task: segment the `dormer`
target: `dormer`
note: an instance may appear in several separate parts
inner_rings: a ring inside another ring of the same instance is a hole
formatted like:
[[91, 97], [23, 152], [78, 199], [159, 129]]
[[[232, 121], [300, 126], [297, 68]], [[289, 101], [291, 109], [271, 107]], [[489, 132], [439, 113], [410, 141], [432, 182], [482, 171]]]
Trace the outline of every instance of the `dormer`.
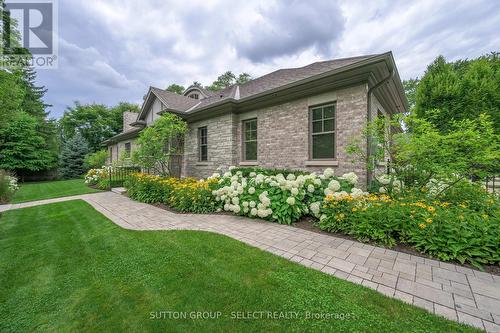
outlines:
[[212, 96], [211, 92], [205, 89], [198, 86], [193, 85], [189, 87], [183, 92], [183, 96], [198, 100], [198, 99], [202, 99]]

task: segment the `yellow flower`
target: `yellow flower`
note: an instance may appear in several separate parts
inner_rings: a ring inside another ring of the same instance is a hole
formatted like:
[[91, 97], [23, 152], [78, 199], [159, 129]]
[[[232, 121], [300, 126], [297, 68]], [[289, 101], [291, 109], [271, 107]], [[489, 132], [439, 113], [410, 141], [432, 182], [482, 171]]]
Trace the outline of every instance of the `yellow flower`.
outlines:
[[435, 208], [431, 206], [428, 206], [427, 209], [429, 212], [434, 212], [435, 210]]
[[339, 216], [342, 220], [345, 216], [345, 214], [341, 213], [340, 215], [339, 213]]
[[357, 210], [356, 206], [355, 208], [354, 206], [352, 209], [352, 212], [356, 212]]
[[490, 217], [486, 214], [484, 214], [481, 216], [485, 219], [488, 219]]
[[426, 224], [422, 223], [421, 223], [418, 225], [420, 229], [424, 229], [426, 226]]
[[428, 218], [427, 217], [426, 222], [430, 224], [431, 223], [434, 221], [430, 218]]
[[457, 217], [461, 220], [464, 220], [464, 216], [463, 215], [459, 215], [459, 217]]

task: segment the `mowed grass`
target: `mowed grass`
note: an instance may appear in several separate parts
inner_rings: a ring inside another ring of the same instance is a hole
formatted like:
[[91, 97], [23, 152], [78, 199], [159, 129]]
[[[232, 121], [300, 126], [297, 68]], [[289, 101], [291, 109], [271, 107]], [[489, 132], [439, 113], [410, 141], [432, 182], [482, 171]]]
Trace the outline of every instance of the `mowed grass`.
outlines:
[[62, 197], [98, 192], [98, 190], [89, 187], [85, 184], [83, 179], [73, 179], [71, 180], [49, 181], [45, 182], [25, 183], [20, 184], [20, 189], [15, 194], [11, 203], [17, 203]]
[[[41, 331], [150, 332], [405, 332], [474, 332], [472, 328], [435, 316], [420, 309], [386, 297], [370, 289], [307, 268], [221, 235], [192, 231], [132, 231], [121, 229], [80, 199], [6, 212], [0, 218], [0, 332]], [[193, 312], [221, 312], [218, 319], [192, 319]], [[298, 314], [292, 319], [268, 319], [268, 312], [284, 313], [291, 312]], [[322, 314], [324, 319], [306, 319], [307, 312]], [[173, 319], [178, 316], [175, 312], [186, 313], [187, 318]], [[238, 315], [248, 317], [248, 311], [253, 319], [236, 319]], [[264, 311], [261, 319], [258, 311]]]

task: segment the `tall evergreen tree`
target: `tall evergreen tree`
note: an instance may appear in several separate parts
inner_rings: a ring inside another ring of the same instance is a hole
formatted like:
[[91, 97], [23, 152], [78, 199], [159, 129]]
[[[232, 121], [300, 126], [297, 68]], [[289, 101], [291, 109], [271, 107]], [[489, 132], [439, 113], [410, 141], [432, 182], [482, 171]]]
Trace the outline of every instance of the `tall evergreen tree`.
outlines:
[[63, 143], [60, 158], [60, 167], [59, 171], [62, 177], [67, 179], [76, 178], [82, 175], [86, 171], [84, 167], [85, 156], [87, 155], [89, 151], [87, 143], [80, 133], [76, 133], [74, 136], [67, 141]]

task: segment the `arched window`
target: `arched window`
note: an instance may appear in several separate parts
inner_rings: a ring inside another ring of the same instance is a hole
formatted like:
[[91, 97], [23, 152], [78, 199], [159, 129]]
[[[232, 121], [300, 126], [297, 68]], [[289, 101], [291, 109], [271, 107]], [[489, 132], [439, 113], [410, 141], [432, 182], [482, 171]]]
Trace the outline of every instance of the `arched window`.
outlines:
[[199, 94], [195, 93], [191, 94], [187, 97], [195, 99], [199, 99]]

